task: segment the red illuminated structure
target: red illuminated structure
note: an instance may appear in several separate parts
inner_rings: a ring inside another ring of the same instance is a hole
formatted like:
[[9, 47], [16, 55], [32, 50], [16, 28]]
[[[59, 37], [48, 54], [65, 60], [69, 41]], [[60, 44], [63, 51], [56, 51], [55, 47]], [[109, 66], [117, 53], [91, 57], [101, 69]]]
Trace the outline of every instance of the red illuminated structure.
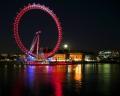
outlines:
[[58, 39], [55, 46], [52, 51], [48, 52], [49, 53], [44, 53], [45, 58], [51, 57], [54, 53], [55, 55], [55, 52], [59, 49], [62, 38], [62, 28], [60, 23], [57, 17], [52, 10], [51, 10], [47, 7], [43, 5], [37, 4], [29, 4], [29, 5], [24, 7], [17, 15], [14, 21], [14, 37], [16, 41], [16, 42], [19, 47], [26, 55], [30, 55], [34, 57], [37, 57], [38, 54], [33, 53], [33, 52], [26, 48], [26, 45], [25, 47], [21, 40], [19, 35], [19, 31], [20, 21], [23, 15], [27, 12], [33, 10], [41, 10], [45, 12], [46, 13], [51, 16], [55, 23], [58, 31]]

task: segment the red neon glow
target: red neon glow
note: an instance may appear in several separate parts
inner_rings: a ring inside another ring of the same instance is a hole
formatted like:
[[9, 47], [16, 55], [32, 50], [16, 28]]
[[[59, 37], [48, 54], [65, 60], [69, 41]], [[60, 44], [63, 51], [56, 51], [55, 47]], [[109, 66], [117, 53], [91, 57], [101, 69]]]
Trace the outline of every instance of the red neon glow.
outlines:
[[37, 54], [32, 53], [34, 52], [29, 52], [29, 50], [25, 47], [20, 38], [19, 33], [19, 29], [18, 31], [19, 27], [19, 23], [23, 15], [27, 12], [31, 10], [37, 9], [35, 10], [41, 10], [45, 12], [51, 16], [56, 24], [56, 25], [58, 32], [58, 39], [56, 44], [52, 51], [48, 53], [44, 53], [45, 57], [47, 58], [51, 56], [59, 49], [62, 38], [62, 28], [59, 20], [55, 14], [54, 14], [52, 10], [51, 10], [47, 7], [43, 5], [37, 4], [33, 4], [31, 5], [30, 3], [29, 5], [24, 7], [18, 14], [15, 19], [14, 24], [14, 37], [18, 46], [25, 54], [35, 56], [35, 58]]

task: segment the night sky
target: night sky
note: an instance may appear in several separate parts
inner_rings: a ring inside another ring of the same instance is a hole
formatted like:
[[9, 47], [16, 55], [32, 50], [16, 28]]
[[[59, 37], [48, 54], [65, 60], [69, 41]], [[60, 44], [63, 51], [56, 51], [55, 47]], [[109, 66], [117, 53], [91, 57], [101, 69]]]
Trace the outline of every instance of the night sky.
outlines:
[[[61, 22], [63, 29], [63, 39], [62, 43], [66, 43], [70, 45], [70, 49], [78, 50], [91, 51], [97, 52], [95, 51], [106, 49], [120, 49], [120, 11], [119, 2], [118, 2], [114, 0], [113, 1], [109, 0], [0, 0], [0, 53], [10, 53], [21, 52], [16, 43], [13, 37], [13, 25], [14, 19], [19, 11], [20, 11], [20, 9], [27, 5], [29, 3], [39, 3], [46, 6], [49, 6], [50, 9], [54, 11], [54, 12], [59, 18]], [[46, 47], [52, 48], [54, 45], [57, 38], [56, 39], [57, 35], [55, 24], [52, 19], [49, 15], [41, 11], [35, 10], [33, 10], [24, 15], [20, 23], [20, 35], [22, 40], [28, 49], [30, 45], [34, 36], [35, 32], [39, 30], [42, 30], [41, 41], [41, 46]]]

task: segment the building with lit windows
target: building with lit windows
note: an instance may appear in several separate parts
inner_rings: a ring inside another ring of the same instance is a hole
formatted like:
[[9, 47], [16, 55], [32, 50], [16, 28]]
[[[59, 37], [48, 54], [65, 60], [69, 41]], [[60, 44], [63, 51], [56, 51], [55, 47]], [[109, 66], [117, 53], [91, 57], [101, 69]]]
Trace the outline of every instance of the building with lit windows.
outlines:
[[97, 61], [96, 54], [94, 53], [88, 52], [90, 53], [83, 53], [85, 54], [84, 57], [84, 61], [89, 62], [93, 62]]
[[58, 51], [55, 55], [50, 58], [48, 58], [52, 61], [82, 61], [83, 60], [83, 56], [84, 56], [82, 52], [79, 52], [71, 51], [67, 53], [63, 51], [59, 50], [61, 51]]
[[83, 59], [83, 53], [70, 53], [69, 59], [73, 61], [82, 61]]
[[119, 51], [113, 50], [105, 50], [103, 51], [99, 51], [98, 56], [98, 61], [115, 61], [120, 59], [120, 55]]
[[52, 57], [49, 59], [52, 61], [65, 61], [66, 56], [64, 55], [66, 54], [62, 54], [58, 53], [56, 54]]

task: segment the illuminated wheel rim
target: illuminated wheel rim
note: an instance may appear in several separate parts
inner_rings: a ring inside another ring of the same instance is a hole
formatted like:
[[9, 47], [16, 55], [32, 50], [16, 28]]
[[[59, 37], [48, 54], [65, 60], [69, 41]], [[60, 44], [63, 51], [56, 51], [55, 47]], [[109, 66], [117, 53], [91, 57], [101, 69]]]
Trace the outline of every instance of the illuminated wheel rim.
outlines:
[[37, 4], [33, 4], [31, 5], [30, 3], [29, 5], [23, 8], [17, 15], [14, 21], [14, 37], [16, 42], [19, 47], [25, 54], [35, 56], [36, 58], [37, 55], [31, 52], [25, 47], [20, 38], [19, 33], [19, 23], [23, 15], [27, 12], [31, 10], [41, 10], [45, 12], [51, 16], [55, 23], [57, 28], [58, 33], [58, 37], [57, 42], [55, 46], [52, 51], [48, 52], [49, 53], [44, 53], [45, 57], [47, 58], [55, 54], [55, 52], [59, 49], [62, 38], [62, 28], [60, 23], [57, 17], [53, 12], [52, 10], [51, 10], [47, 7], [43, 5]]

